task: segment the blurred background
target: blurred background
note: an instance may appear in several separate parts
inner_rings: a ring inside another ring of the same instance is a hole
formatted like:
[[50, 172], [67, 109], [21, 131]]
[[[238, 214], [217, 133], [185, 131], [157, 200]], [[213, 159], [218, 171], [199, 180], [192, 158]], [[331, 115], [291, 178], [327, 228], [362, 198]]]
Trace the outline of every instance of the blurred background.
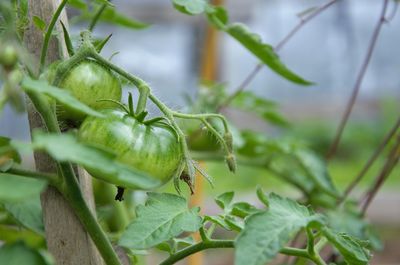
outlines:
[[[370, 0], [337, 1], [338, 2], [302, 28], [279, 53], [281, 59], [288, 67], [301, 76], [316, 83], [309, 87], [298, 86], [283, 79], [264, 66], [246, 89], [261, 97], [278, 102], [280, 113], [289, 121], [289, 126], [277, 126], [266, 123], [246, 113], [225, 109], [225, 113], [237, 127], [255, 130], [268, 135], [283, 136], [301, 139], [324, 157], [351, 93], [356, 77], [366, 53], [373, 29], [379, 17], [382, 1]], [[133, 30], [100, 23], [93, 34], [99, 38], [114, 33], [103, 54], [110, 56], [117, 52], [112, 58], [113, 62], [149, 82], [154, 92], [168, 105], [178, 110], [184, 110], [189, 99], [195, 100], [201, 83], [201, 71], [205, 54], [210, 52], [204, 43], [208, 25], [201, 16], [188, 16], [177, 12], [169, 1], [155, 0], [115, 0], [114, 4], [121, 13], [151, 25], [143, 30]], [[328, 166], [336, 186], [343, 188], [355, 176], [397, 118], [400, 112], [400, 18], [398, 14], [388, 23], [384, 24], [374, 53], [336, 157]], [[326, 1], [302, 0], [225, 0], [225, 5], [230, 15], [230, 21], [245, 23], [266, 42], [274, 46], [285, 37], [290, 30], [300, 22], [299, 14], [308, 8], [321, 5]], [[204, 166], [215, 179], [214, 190], [204, 183], [204, 195], [200, 200], [204, 212], [212, 214], [218, 210], [212, 198], [225, 191], [235, 190], [238, 198], [256, 202], [254, 190], [258, 184], [266, 191], [276, 191], [294, 196], [296, 192], [266, 171], [252, 168], [240, 167], [237, 174], [231, 174], [220, 163], [208, 163]], [[400, 254], [397, 249], [400, 244], [400, 171], [397, 167], [369, 210], [368, 217], [376, 226], [383, 240], [385, 249], [374, 257], [373, 264], [400, 264]], [[258, 63], [256, 58], [226, 34], [219, 33], [216, 44], [215, 61], [215, 79], [226, 86], [227, 91], [233, 92]], [[15, 113], [7, 105], [0, 118], [0, 134], [24, 140], [29, 139], [27, 116]], [[211, 250], [204, 258], [204, 264], [232, 264], [231, 251], [219, 251], [215, 254]], [[75, 19], [76, 11], [70, 8], [69, 13], [71, 33], [76, 35], [86, 24]], [[369, 185], [381, 166], [383, 159], [373, 167], [355, 195], [359, 194]], [[389, 6], [388, 15], [397, 8], [392, 0]], [[165, 190], [173, 190], [170, 185]]]

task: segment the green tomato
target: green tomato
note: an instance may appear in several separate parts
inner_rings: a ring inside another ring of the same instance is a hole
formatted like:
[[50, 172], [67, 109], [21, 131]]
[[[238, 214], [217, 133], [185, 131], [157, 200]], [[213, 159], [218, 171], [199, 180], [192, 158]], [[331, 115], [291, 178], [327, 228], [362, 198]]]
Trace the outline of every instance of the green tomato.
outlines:
[[[87, 117], [82, 124], [78, 132], [78, 137], [82, 142], [93, 145], [112, 151], [116, 156], [116, 160], [126, 165], [141, 171], [159, 180], [163, 184], [169, 181], [174, 175], [182, 160], [183, 155], [176, 134], [169, 126], [159, 123], [155, 123], [147, 125], [137, 120], [123, 111], [110, 109], [100, 111], [104, 114], [104, 117]], [[99, 172], [89, 172], [95, 177], [109, 182], [109, 177]]]
[[16, 50], [12, 44], [7, 44], [3, 46], [0, 46], [0, 65], [1, 63], [4, 67], [9, 68], [13, 67], [17, 62], [18, 60], [18, 55]]
[[[86, 60], [73, 67], [66, 75], [60, 83], [59, 87], [69, 90], [72, 94], [75, 97], [83, 103], [96, 110], [100, 110], [106, 108], [110, 108], [114, 106], [112, 102], [100, 101], [98, 100], [108, 99], [120, 101], [122, 92], [119, 80], [112, 72], [96, 62], [90, 60]], [[85, 114], [73, 110], [65, 106], [61, 106], [58, 110], [58, 114], [62, 119], [82, 121], [85, 117]]]

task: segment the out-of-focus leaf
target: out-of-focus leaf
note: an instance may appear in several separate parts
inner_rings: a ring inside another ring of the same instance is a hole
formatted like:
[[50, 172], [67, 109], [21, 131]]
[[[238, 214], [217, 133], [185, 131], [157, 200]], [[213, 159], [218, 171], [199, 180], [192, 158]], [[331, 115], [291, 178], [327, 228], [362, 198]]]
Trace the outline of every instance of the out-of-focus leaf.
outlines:
[[28, 247], [22, 243], [17, 243], [10, 245], [5, 245], [0, 248], [0, 264], [15, 265], [48, 265], [45, 259], [41, 256], [39, 252]]
[[288, 124], [285, 118], [278, 113], [276, 109], [277, 105], [275, 102], [256, 96], [253, 92], [247, 91], [242, 92], [233, 99], [230, 105], [239, 109], [255, 114], [266, 121], [279, 126], [287, 126]]
[[22, 86], [25, 91], [45, 94], [46, 95], [56, 100], [62, 104], [78, 112], [87, 114], [88, 115], [101, 117], [102, 115], [88, 106], [84, 104], [74, 97], [71, 94], [68, 90], [58, 88], [50, 85], [46, 82], [41, 80], [34, 80], [27, 77], [22, 81]]
[[134, 29], [143, 29], [148, 27], [149, 25], [145, 23], [136, 20], [132, 18], [126, 16], [118, 12], [113, 8], [111, 8], [107, 7], [102, 14], [101, 18], [100, 16], [100, 21], [115, 24], [129, 28]]
[[0, 224], [0, 239], [2, 242], [10, 244], [23, 241], [27, 246], [34, 248], [36, 248], [43, 247], [45, 244], [45, 238], [37, 233], [27, 229], [21, 229], [21, 227], [12, 226], [8, 225]]
[[43, 32], [46, 30], [46, 24], [41, 18], [37, 16], [33, 16], [33, 22], [34, 24], [37, 28], [38, 29]]
[[306, 207], [292, 200], [283, 198], [275, 194], [270, 194], [268, 199], [269, 203], [269, 208], [265, 211], [251, 215], [246, 219], [244, 228], [237, 238], [235, 244], [235, 264], [260, 265], [264, 265], [273, 259], [279, 252], [300, 229], [323, 223], [322, 217], [313, 213]]
[[269, 202], [268, 197], [264, 192], [261, 187], [257, 187], [257, 189], [256, 193], [258, 198], [265, 206], [269, 207]]
[[44, 236], [44, 229], [41, 206], [39, 196], [35, 196], [35, 197], [27, 199], [23, 201], [14, 203], [5, 203], [4, 205], [6, 210], [21, 224], [25, 227], [39, 234]]
[[33, 137], [32, 144], [30, 145], [25, 144], [14, 141], [13, 146], [22, 151], [26, 151], [26, 149], [45, 151], [56, 160], [63, 162], [72, 162], [82, 166], [90, 172], [96, 175], [98, 174], [104, 180], [110, 183], [124, 187], [138, 189], [136, 188], [147, 190], [155, 188], [160, 185], [160, 181], [143, 172], [116, 162], [115, 155], [107, 151], [94, 146], [87, 145], [79, 142], [73, 134], [48, 134], [38, 131], [34, 131], [32, 135]]
[[75, 8], [82, 10], [87, 10], [88, 6], [86, 2], [83, 0], [70, 0], [66, 3], [69, 5]]
[[325, 192], [330, 195], [338, 198], [339, 194], [333, 183], [328, 171], [326, 163], [312, 151], [301, 148], [297, 149], [293, 150], [293, 154], [298, 160], [300, 164], [303, 168], [310, 178], [312, 178], [317, 186]]
[[45, 187], [47, 183], [45, 181], [21, 176], [13, 174], [5, 173], [0, 173], [0, 202], [19, 202], [31, 197], [38, 196]]
[[11, 140], [10, 138], [0, 136], [0, 172], [4, 172], [8, 170], [14, 163], [14, 162], [19, 163], [21, 162], [21, 158], [17, 151], [9, 145]]
[[174, 7], [179, 11], [190, 15], [196, 15], [205, 12], [208, 6], [208, 2], [205, 0], [173, 0]]
[[145, 205], [139, 205], [136, 209], [136, 216], [137, 216], [124, 232], [119, 242], [120, 245], [128, 248], [137, 249], [145, 249], [150, 248], [179, 235], [185, 231], [190, 232], [198, 231], [202, 224], [201, 217], [198, 215], [199, 209], [195, 208], [189, 209], [185, 198], [172, 194], [164, 193], [160, 194], [156, 193], [148, 193], [148, 199]]
[[341, 254], [347, 263], [353, 265], [365, 265], [369, 264], [370, 254], [368, 250], [364, 248], [363, 244], [358, 240], [346, 234], [342, 233], [336, 233], [328, 228], [324, 228], [322, 231], [323, 235], [329, 240]]
[[231, 214], [238, 217], [243, 218], [245, 218], [250, 215], [260, 212], [261, 210], [250, 204], [246, 202], [236, 202], [238, 203], [234, 203], [232, 206]]
[[279, 56], [275, 52], [272, 46], [263, 43], [259, 35], [250, 32], [248, 28], [243, 24], [238, 23], [234, 23], [226, 27], [226, 32], [229, 34], [239, 42], [259, 59], [272, 70], [286, 79], [291, 81], [297, 84], [304, 85], [312, 85], [313, 83], [304, 79], [291, 71], [280, 61]]
[[234, 196], [234, 192], [232, 191], [230, 192], [226, 192], [220, 195], [215, 198], [215, 201], [219, 207], [224, 210], [230, 209], [230, 206]]

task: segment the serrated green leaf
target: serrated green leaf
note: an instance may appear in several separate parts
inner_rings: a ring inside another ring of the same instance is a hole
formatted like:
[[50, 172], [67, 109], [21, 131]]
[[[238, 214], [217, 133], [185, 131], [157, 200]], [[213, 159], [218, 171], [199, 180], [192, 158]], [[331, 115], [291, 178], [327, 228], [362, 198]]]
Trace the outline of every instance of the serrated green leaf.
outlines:
[[12, 203], [5, 203], [4, 206], [7, 211], [22, 225], [27, 228], [39, 234], [40, 235], [44, 236], [44, 227], [43, 222], [41, 205], [39, 195], [31, 198], [24, 200], [20, 202]]
[[298, 84], [303, 85], [312, 85], [313, 83], [304, 79], [296, 74], [290, 70], [280, 61], [279, 56], [275, 52], [272, 46], [263, 43], [259, 35], [250, 32], [248, 28], [243, 24], [238, 23], [234, 23], [226, 27], [226, 32], [229, 34], [239, 42], [259, 59], [272, 70], [286, 79]]
[[33, 18], [33, 23], [37, 28], [38, 29], [43, 32], [46, 30], [46, 24], [43, 19], [42, 19], [38, 16], [34, 15]]
[[0, 173], [0, 202], [19, 202], [24, 200], [28, 198], [31, 198], [35, 196], [39, 196], [39, 195], [46, 185], [45, 181], [21, 176], [13, 174], [5, 173]]
[[75, 136], [71, 134], [48, 134], [38, 131], [34, 131], [32, 135], [33, 140], [31, 145], [27, 145], [16, 141], [12, 142], [14, 147], [22, 151], [26, 151], [26, 148], [33, 150], [45, 151], [57, 161], [66, 162], [72, 162], [82, 166], [91, 174], [113, 184], [128, 188], [149, 190], [160, 186], [160, 181], [152, 177], [145, 173], [117, 162], [115, 159], [115, 155], [106, 150], [78, 142]]
[[230, 192], [226, 192], [220, 195], [215, 198], [215, 201], [220, 208], [221, 206], [221, 209], [225, 209], [224, 210], [229, 208], [234, 196], [234, 192], [232, 191]]
[[348, 235], [344, 233], [336, 233], [328, 228], [324, 228], [322, 231], [323, 235], [329, 240], [341, 254], [346, 262], [350, 265], [365, 265], [369, 264], [370, 256], [369, 251], [363, 247], [363, 243]]
[[314, 224], [323, 224], [322, 216], [311, 213], [308, 208], [290, 199], [284, 198], [272, 193], [268, 196], [269, 205], [269, 209], [265, 211], [251, 215], [246, 219], [244, 228], [237, 238], [235, 244], [235, 264], [259, 265], [263, 265], [272, 260], [279, 252], [299, 230]]
[[202, 225], [202, 221], [198, 214], [198, 208], [189, 209], [185, 198], [172, 194], [164, 193], [160, 194], [156, 193], [148, 193], [148, 199], [145, 206], [138, 206], [136, 209], [136, 219], [131, 223], [123, 234], [119, 242], [120, 245], [128, 248], [137, 249], [146, 249], [150, 248], [179, 235], [184, 232], [193, 232], [198, 231]]
[[10, 245], [5, 245], [0, 248], [0, 264], [15, 265], [47, 265], [46, 261], [37, 251], [27, 247], [22, 243], [18, 243]]
[[280, 126], [286, 126], [289, 124], [284, 117], [279, 114], [276, 110], [277, 104], [274, 102], [263, 98], [256, 95], [252, 92], [248, 91], [243, 91], [233, 99], [230, 105], [237, 108], [248, 112], [253, 113], [259, 117], [272, 124]]
[[102, 115], [88, 106], [84, 104], [74, 97], [71, 94], [68, 90], [63, 89], [50, 85], [46, 82], [41, 80], [34, 80], [27, 77], [22, 81], [22, 86], [25, 91], [44, 94], [56, 100], [60, 103], [78, 112], [83, 113], [88, 115], [101, 117]]
[[201, 13], [205, 12], [208, 5], [208, 2], [205, 0], [173, 0], [174, 5], [177, 10], [186, 14], [193, 15], [201, 14]]

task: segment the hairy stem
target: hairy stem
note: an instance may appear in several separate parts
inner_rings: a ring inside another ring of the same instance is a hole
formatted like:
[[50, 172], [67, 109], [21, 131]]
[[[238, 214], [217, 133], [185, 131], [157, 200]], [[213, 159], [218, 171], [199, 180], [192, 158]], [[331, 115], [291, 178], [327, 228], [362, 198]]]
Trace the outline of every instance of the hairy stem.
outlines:
[[39, 69], [41, 73], [45, 65], [48, 47], [53, 30], [56, 23], [62, 11], [66, 4], [67, 4], [68, 0], [62, 0], [62, 1], [56, 10], [51, 19], [44, 37], [43, 43], [40, 56], [40, 64]]
[[348, 120], [351, 113], [356, 100], [363, 80], [366, 72], [379, 36], [382, 26], [385, 21], [385, 16], [388, 4], [388, 0], [383, 0], [383, 4], [380, 17], [376, 25], [371, 39], [368, 47], [366, 56], [365, 57], [353, 88], [351, 96], [347, 104], [346, 108], [339, 125], [331, 145], [326, 156], [327, 159], [331, 159], [335, 154], [341, 139], [343, 132]]

